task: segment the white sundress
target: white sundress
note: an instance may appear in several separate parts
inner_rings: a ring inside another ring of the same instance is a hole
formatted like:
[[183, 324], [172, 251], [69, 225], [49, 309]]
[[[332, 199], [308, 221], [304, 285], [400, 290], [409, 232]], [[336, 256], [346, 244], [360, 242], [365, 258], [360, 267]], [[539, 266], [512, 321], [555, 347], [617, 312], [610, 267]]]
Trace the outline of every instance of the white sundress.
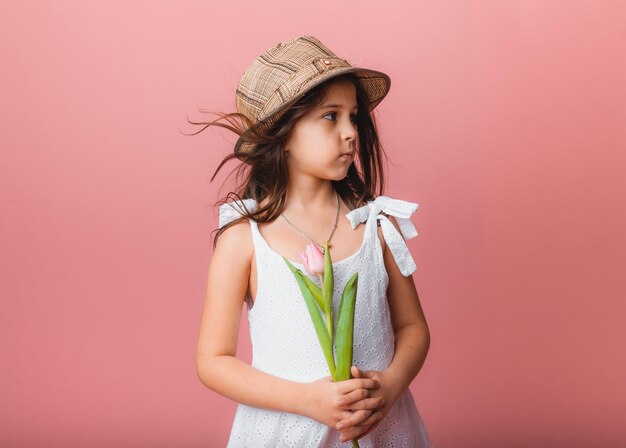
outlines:
[[[383, 370], [391, 363], [394, 353], [394, 336], [386, 294], [389, 279], [384, 264], [382, 249], [377, 233], [377, 222], [379, 220], [386, 243], [403, 275], [410, 276], [417, 268], [404, 240], [419, 235], [409, 217], [418, 209], [418, 204], [384, 196], [380, 196], [345, 215], [354, 229], [364, 221], [366, 227], [362, 244], [356, 253], [333, 264], [335, 280], [333, 298], [333, 317], [336, 322], [340, 298], [345, 284], [355, 271], [359, 271], [354, 323], [354, 340], [353, 363], [362, 370]], [[256, 221], [250, 220], [258, 277], [257, 295], [253, 305], [248, 291], [247, 295], [249, 328], [253, 354], [252, 367], [276, 376], [297, 382], [311, 382], [330, 374], [312, 322], [296, 280], [281, 256], [271, 248], [261, 235]], [[236, 411], [227, 448], [254, 448], [313, 447], [317, 448], [350, 447], [352, 442], [339, 442], [340, 431], [305, 416], [248, 406], [240, 403]], [[372, 432], [359, 440], [360, 448], [390, 447], [401, 448], [432, 448], [426, 428], [419, 413], [410, 390], [406, 389], [386, 416]], [[248, 198], [223, 204], [220, 208], [219, 227], [239, 217], [243, 202], [250, 211], [256, 208], [255, 199]], [[308, 274], [301, 263], [290, 260], [302, 272], [319, 285], [319, 278]], [[382, 212], [395, 217], [402, 234], [393, 225]]]

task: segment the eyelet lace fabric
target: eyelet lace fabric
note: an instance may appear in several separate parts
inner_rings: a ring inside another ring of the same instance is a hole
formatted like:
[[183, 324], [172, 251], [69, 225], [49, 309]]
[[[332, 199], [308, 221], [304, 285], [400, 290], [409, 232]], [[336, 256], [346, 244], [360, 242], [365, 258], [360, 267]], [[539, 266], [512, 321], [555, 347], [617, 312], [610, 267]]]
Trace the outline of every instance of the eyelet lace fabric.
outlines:
[[[355, 271], [359, 272], [357, 295], [355, 308], [353, 364], [364, 370], [383, 370], [391, 363], [394, 353], [394, 336], [386, 294], [389, 279], [385, 268], [381, 244], [377, 234], [377, 220], [381, 220], [381, 227], [386, 243], [403, 275], [407, 276], [415, 272], [416, 267], [404, 240], [418, 235], [409, 217], [418, 209], [418, 204], [382, 196], [345, 215], [353, 228], [365, 222], [364, 239], [358, 251], [351, 256], [333, 263], [335, 279], [333, 298], [333, 316], [336, 323], [340, 299], [345, 284]], [[252, 298], [247, 294], [249, 328], [253, 354], [252, 367], [276, 376], [297, 382], [312, 382], [330, 374], [303, 298], [293, 275], [280, 255], [271, 248], [260, 233], [256, 222], [250, 220], [258, 278], [257, 294], [252, 307]], [[233, 422], [227, 448], [258, 448], [309, 447], [313, 448], [350, 447], [350, 442], [339, 442], [340, 432], [305, 416], [252, 407], [239, 403]], [[410, 390], [406, 389], [374, 431], [359, 440], [360, 448], [432, 448], [427, 431], [416, 406]], [[244, 204], [251, 211], [257, 206], [253, 198], [223, 204], [220, 208], [219, 227], [239, 217]], [[314, 282], [320, 284], [319, 278], [306, 273], [302, 264], [289, 260]], [[394, 215], [400, 229], [400, 233], [385, 215]]]

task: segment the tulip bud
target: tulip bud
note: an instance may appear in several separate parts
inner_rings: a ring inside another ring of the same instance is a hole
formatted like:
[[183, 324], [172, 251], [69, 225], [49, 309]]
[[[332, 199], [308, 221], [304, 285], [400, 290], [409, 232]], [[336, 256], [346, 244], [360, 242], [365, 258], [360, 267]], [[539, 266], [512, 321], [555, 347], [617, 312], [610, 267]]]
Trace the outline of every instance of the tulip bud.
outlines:
[[301, 259], [305, 269], [309, 274], [314, 276], [318, 276], [324, 273], [325, 261], [324, 255], [319, 249], [315, 243], [311, 242], [306, 246], [304, 251], [299, 251], [298, 253]]

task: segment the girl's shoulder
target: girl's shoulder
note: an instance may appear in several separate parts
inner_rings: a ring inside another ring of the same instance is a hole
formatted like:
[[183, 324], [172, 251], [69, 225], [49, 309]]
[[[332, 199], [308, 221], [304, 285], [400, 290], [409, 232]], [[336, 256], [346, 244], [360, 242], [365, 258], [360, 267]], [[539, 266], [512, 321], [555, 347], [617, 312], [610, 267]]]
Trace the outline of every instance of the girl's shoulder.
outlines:
[[252, 262], [252, 258], [254, 251], [251, 226], [248, 220], [244, 219], [238, 222], [233, 222], [245, 215], [246, 210], [251, 211], [255, 209], [256, 205], [254, 199], [245, 199], [232, 201], [221, 204], [219, 208], [219, 222], [218, 226], [221, 230], [224, 226], [216, 243], [216, 251], [219, 244], [221, 251], [219, 252], [229, 254], [235, 254], [248, 265]]
[[250, 255], [250, 259], [253, 252], [253, 243], [251, 226], [247, 219], [231, 224], [222, 230], [220, 235], [216, 242], [216, 249], [219, 244], [222, 249], [241, 255]]

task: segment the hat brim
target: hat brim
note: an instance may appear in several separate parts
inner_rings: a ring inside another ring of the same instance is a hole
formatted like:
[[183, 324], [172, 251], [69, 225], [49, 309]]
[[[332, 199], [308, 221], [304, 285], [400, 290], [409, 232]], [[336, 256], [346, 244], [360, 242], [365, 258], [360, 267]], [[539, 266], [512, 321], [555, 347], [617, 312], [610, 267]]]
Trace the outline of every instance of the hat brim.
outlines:
[[[358, 77], [368, 97], [368, 111], [370, 112], [383, 100], [390, 90], [391, 80], [389, 76], [382, 72], [370, 69], [359, 67], [341, 67], [324, 73], [313, 82], [309, 84], [286, 102], [282, 104], [277, 108], [269, 113], [268, 116], [257, 122], [252, 127], [258, 131], [268, 131], [283, 116], [287, 109], [299, 100], [308, 92], [315, 87], [331, 79], [344, 74], [353, 73]], [[244, 136], [240, 136], [235, 145], [234, 149], [235, 153], [241, 152], [246, 153], [250, 152], [256, 145], [245, 140]]]

